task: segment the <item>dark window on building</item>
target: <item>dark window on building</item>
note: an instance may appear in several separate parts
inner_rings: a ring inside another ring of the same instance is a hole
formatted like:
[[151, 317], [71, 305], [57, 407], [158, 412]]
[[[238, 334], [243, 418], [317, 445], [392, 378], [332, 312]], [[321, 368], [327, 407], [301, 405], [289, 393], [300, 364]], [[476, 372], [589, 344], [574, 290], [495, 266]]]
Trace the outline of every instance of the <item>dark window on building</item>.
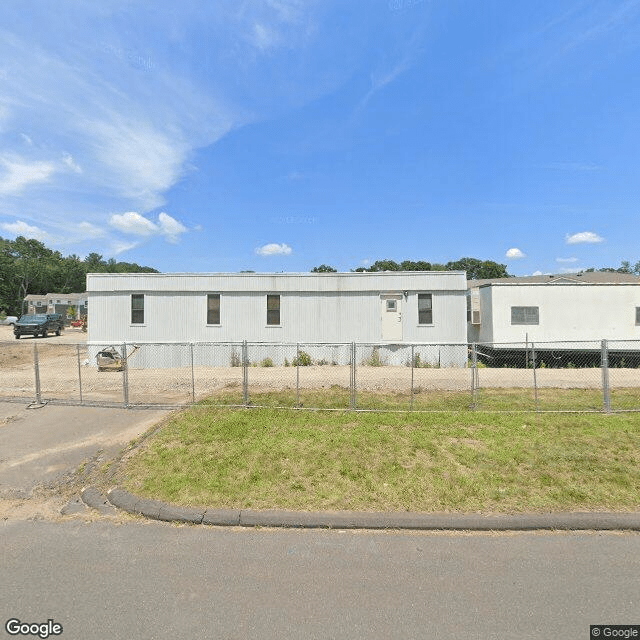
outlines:
[[207, 294], [207, 324], [217, 325], [220, 324], [220, 294]]
[[280, 295], [267, 295], [267, 325], [280, 325]]
[[420, 325], [429, 324], [433, 324], [432, 301], [432, 294], [418, 294], [418, 322]]
[[640, 307], [636, 307], [636, 325], [640, 325]]
[[131, 294], [131, 324], [144, 324], [144, 294]]
[[535, 306], [528, 306], [526, 307], [511, 307], [511, 325], [539, 325], [539, 307]]

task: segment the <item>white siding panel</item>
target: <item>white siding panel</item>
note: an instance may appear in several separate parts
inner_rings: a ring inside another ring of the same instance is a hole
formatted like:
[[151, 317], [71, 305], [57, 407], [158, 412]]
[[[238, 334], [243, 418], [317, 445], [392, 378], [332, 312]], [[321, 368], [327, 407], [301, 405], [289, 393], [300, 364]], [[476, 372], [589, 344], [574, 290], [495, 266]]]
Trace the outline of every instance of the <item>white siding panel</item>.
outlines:
[[[232, 342], [245, 340], [257, 342], [371, 342], [382, 342], [380, 293], [394, 291], [402, 295], [403, 342], [461, 343], [466, 341], [465, 281], [463, 273], [438, 275], [427, 273], [409, 274], [409, 279], [393, 274], [376, 274], [371, 278], [356, 274], [341, 274], [331, 279], [283, 274], [265, 274], [251, 278], [232, 276], [143, 275], [129, 274], [92, 276], [88, 278], [89, 292], [89, 342]], [[419, 326], [418, 321], [418, 293], [432, 293], [434, 320], [433, 326]], [[267, 326], [266, 309], [267, 294], [280, 294], [281, 326]], [[220, 326], [207, 325], [207, 296], [210, 292], [220, 294]], [[131, 324], [131, 293], [144, 293], [144, 324]], [[309, 283], [333, 285], [333, 289], [310, 291]], [[246, 290], [231, 290], [241, 280], [246, 286]], [[457, 286], [449, 289], [437, 288], [454, 280]], [[104, 283], [109, 283], [109, 289], [100, 289]], [[266, 285], [262, 289], [252, 290], [259, 285]]]
[[466, 290], [466, 281], [464, 272], [433, 272], [342, 273], [330, 274], [138, 274], [87, 274], [87, 287], [89, 291], [160, 291], [180, 292], [185, 291], [251, 291], [314, 292], [335, 291], [342, 292], [391, 290], [396, 291], [415, 291], [424, 289], [439, 290]]
[[[640, 326], [635, 324], [635, 308], [640, 306], [640, 284], [618, 284], [612, 285], [583, 283], [579, 284], [515, 285], [491, 286], [492, 292], [491, 306], [494, 342], [511, 342], [524, 341], [526, 335], [530, 341], [597, 341], [602, 339], [619, 340], [640, 340]], [[511, 325], [511, 306], [539, 306], [539, 325]]]

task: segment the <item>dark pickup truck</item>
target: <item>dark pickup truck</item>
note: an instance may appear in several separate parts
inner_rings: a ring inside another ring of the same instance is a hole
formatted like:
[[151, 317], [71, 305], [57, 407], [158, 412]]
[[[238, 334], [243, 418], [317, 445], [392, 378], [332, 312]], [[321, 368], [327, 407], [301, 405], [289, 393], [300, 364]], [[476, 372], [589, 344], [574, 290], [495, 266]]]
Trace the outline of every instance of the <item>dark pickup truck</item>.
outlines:
[[29, 335], [47, 337], [48, 333], [51, 332], [59, 336], [64, 327], [64, 320], [60, 314], [37, 314], [35, 315], [23, 315], [14, 325], [13, 330], [15, 338], [18, 339], [23, 335]]

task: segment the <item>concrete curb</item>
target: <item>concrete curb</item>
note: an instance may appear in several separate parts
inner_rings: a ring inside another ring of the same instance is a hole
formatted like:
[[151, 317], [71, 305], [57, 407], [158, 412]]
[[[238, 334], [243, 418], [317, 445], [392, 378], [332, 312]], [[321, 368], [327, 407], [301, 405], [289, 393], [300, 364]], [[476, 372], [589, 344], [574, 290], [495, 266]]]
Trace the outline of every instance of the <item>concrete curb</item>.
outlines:
[[[357, 512], [304, 512], [281, 510], [258, 511], [248, 510], [203, 509], [175, 506], [160, 501], [143, 499], [119, 488], [113, 488], [106, 494], [110, 503], [123, 510], [157, 520], [223, 526], [353, 529], [403, 529], [426, 530], [494, 531], [567, 530], [640, 530], [640, 512], [621, 513], [587, 512], [499, 515], [464, 514], [379, 513]], [[90, 488], [90, 497], [95, 496], [94, 492], [103, 497], [96, 489]], [[89, 489], [84, 489], [82, 500]]]
[[97, 510], [104, 514], [113, 514], [116, 510], [101, 493], [95, 488], [90, 486], [84, 488], [81, 493], [82, 502], [89, 507]]

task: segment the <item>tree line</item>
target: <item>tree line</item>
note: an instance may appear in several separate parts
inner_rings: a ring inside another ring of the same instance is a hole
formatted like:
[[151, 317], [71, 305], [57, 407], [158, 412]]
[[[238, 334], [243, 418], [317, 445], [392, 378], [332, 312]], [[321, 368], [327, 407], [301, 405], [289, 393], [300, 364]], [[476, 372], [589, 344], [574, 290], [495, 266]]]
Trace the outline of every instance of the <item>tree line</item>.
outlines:
[[[392, 260], [378, 260], [368, 267], [359, 267], [351, 271], [358, 272], [408, 271], [467, 271], [467, 279], [478, 279], [511, 277], [507, 270], [506, 265], [487, 260], [483, 261], [475, 258], [466, 257], [458, 260], [445, 263], [432, 263], [425, 261], [414, 261], [406, 260], [399, 263]], [[335, 268], [323, 264], [310, 270], [315, 273], [336, 272]]]
[[[367, 267], [359, 267], [350, 271], [354, 272], [410, 271], [466, 271], [468, 280], [503, 278], [514, 277], [507, 272], [506, 265], [487, 260], [483, 261], [475, 258], [466, 257], [455, 261], [450, 261], [445, 264], [406, 260], [399, 263], [392, 260], [380, 260]], [[588, 272], [610, 272], [630, 274], [640, 276], [640, 260], [632, 265], [630, 261], [622, 261], [620, 267], [587, 268], [581, 271]], [[319, 273], [338, 272], [335, 268], [329, 265], [323, 264], [313, 268], [310, 272]]]
[[112, 258], [107, 260], [97, 253], [91, 253], [84, 260], [76, 255], [64, 256], [58, 251], [51, 250], [38, 240], [18, 236], [15, 240], [0, 239], [0, 311], [10, 315], [20, 315], [24, 299], [28, 294], [42, 295], [50, 292], [61, 293], [80, 293], [86, 291], [86, 273], [99, 273], [158, 272], [156, 269], [126, 262], [119, 262]]

